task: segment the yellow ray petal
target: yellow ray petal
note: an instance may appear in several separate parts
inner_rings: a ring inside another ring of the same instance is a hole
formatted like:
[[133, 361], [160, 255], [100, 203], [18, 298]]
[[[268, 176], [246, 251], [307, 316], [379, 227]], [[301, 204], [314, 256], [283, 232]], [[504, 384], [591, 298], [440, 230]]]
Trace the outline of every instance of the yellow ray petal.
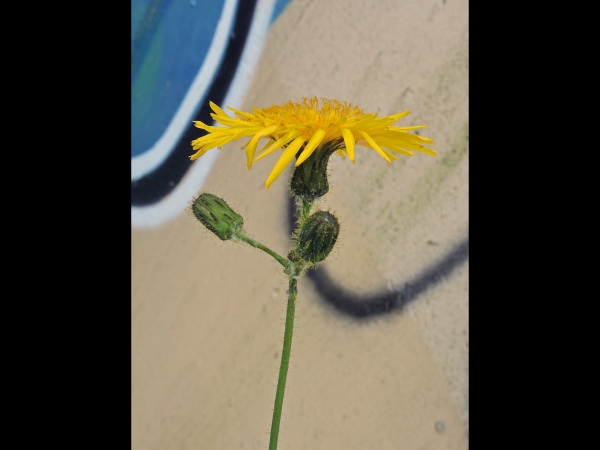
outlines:
[[391, 126], [388, 128], [393, 129], [394, 129], [402, 131], [414, 130], [415, 129], [427, 128], [429, 126], [425, 125], [416, 125], [418, 126], [413, 126], [401, 127]]
[[391, 119], [391, 122], [388, 123], [393, 123], [400, 119], [401, 118], [407, 116], [409, 113], [410, 115], [410, 110], [406, 110], [406, 111], [392, 115], [388, 116], [389, 119]]
[[385, 145], [386, 142], [393, 142], [397, 145], [410, 145], [416, 147], [422, 147], [424, 143], [429, 145], [433, 143], [433, 140], [410, 134], [406, 132], [399, 132], [389, 133], [388, 132], [377, 135], [371, 134], [371, 137], [377, 141], [381, 145]]
[[[276, 142], [276, 139], [272, 136], [270, 136], [269, 139], [262, 149], [261, 149], [254, 153], [256, 154], [256, 153], [260, 154], [266, 150], [264, 149], [266, 149], [275, 142]], [[256, 161], [256, 157], [253, 161], [254, 162]]]
[[264, 126], [253, 123], [237, 118], [231, 118], [227, 116], [222, 116], [212, 113], [210, 115], [213, 120], [226, 127], [255, 127], [258, 125], [260, 128], [264, 128]]
[[350, 130], [344, 128], [343, 130], [342, 128], [342, 134], [346, 147], [346, 151], [350, 160], [354, 163], [355, 163], [354, 153], [355, 147], [355, 141], [353, 136]]
[[415, 151], [418, 151], [427, 154], [431, 156], [435, 156], [437, 155], [437, 151], [424, 147], [423, 147], [419, 149], [415, 149]]
[[222, 116], [229, 118], [230, 118], [221, 108], [211, 101], [209, 101], [209, 104], [211, 108], [217, 115]]
[[234, 111], [236, 114], [237, 115], [241, 117], [245, 117], [251, 119], [255, 119], [255, 115], [251, 113], [244, 112], [230, 106], [227, 106], [227, 109]]
[[255, 162], [263, 158], [279, 148], [285, 145], [300, 135], [300, 133], [296, 130], [292, 130], [285, 135], [279, 139], [274, 143], [259, 156], [252, 161]]
[[386, 145], [386, 148], [394, 152], [402, 154], [406, 156], [413, 156], [413, 153], [405, 149], [395, 146], [390, 145]]
[[434, 140], [432, 139], [419, 136], [418, 135], [419, 140], [425, 143], [430, 145], [434, 144]]
[[391, 164], [391, 160], [389, 158], [386, 154], [379, 146], [369, 135], [362, 131], [358, 131], [365, 139], [371, 146], [374, 149], [389, 163]]
[[190, 156], [189, 157], [192, 161], [198, 158], [206, 153], [209, 149], [208, 148], [206, 149], [201, 149], [197, 151], [197, 152]]
[[385, 149], [382, 148], [382, 151], [390, 158], [394, 160], [397, 160], [400, 159], [393, 154]]
[[381, 132], [381, 137], [386, 138], [396, 139], [400, 139], [419, 144], [420, 142], [430, 145], [434, 143], [434, 140], [429, 138], [409, 133], [405, 131], [398, 129], [393, 129], [396, 127], [389, 127], [390, 129], [382, 133]]
[[212, 142], [214, 142], [214, 139], [207, 140], [197, 139], [199, 140], [192, 141], [192, 146], [193, 150], [197, 150], [208, 145]]
[[257, 132], [256, 130], [243, 128], [236, 131], [234, 132], [232, 136], [232, 140], [236, 140], [245, 137], [249, 136]]
[[295, 164], [296, 167], [306, 160], [312, 153], [317, 147], [320, 143], [325, 135], [326, 131], [322, 129], [318, 129], [313, 135], [307, 144], [305, 148], [301, 154]]
[[252, 137], [248, 144], [246, 149], [247, 161], [247, 165], [249, 170], [251, 169], [252, 163], [257, 145], [260, 138], [267, 136], [277, 130], [278, 126], [274, 125], [259, 132]]
[[208, 130], [208, 125], [205, 124], [201, 121], [193, 121], [195, 127], [209, 131]]
[[[253, 136], [256, 134], [260, 133], [265, 129], [262, 127], [256, 127], [252, 128], [248, 128], [244, 130], [243, 134], [240, 135], [240, 137], [246, 137]], [[249, 144], [250, 144], [251, 140], [251, 139], [247, 141], [246, 141], [241, 148], [242, 149], [246, 149]]]
[[264, 187], [268, 189], [273, 182], [281, 173], [285, 168], [289, 162], [293, 159], [296, 153], [302, 145], [306, 140], [303, 136], [299, 136], [286, 148], [275, 165], [272, 171], [267, 179]]
[[[410, 142], [402, 139], [383, 139], [383, 138], [378, 141], [382, 146], [391, 149], [400, 153], [404, 153], [402, 151], [398, 151], [398, 149], [402, 149], [404, 151], [417, 151], [425, 153], [433, 156], [437, 155], [437, 151], [424, 147], [422, 144]], [[409, 155], [412, 156], [412, 154]]]

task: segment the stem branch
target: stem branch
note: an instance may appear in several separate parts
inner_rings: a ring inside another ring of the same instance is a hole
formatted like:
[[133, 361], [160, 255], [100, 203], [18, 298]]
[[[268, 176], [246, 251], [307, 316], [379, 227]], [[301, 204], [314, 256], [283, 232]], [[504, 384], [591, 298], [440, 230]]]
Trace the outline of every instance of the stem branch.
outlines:
[[289, 266], [289, 261], [278, 254], [264, 245], [256, 241], [251, 238], [246, 236], [239, 232], [236, 233], [236, 237], [252, 246], [265, 252], [274, 257], [278, 262], [284, 266], [287, 270]]

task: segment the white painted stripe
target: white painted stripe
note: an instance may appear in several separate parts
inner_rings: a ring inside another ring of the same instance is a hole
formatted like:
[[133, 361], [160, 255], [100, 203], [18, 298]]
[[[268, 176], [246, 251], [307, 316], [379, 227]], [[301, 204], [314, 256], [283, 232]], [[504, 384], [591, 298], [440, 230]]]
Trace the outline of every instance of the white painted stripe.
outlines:
[[[192, 201], [201, 189], [205, 179], [218, 156], [219, 150], [213, 149], [195, 161], [191, 168], [178, 185], [170, 194], [157, 203], [144, 207], [131, 207], [131, 223], [133, 228], [146, 228], [155, 227], [175, 218], [191, 205]], [[243, 102], [255, 71], [255, 67], [258, 62], [270, 24], [270, 20], [276, 0], [258, 0], [253, 20], [242, 56], [229, 90], [221, 106], [227, 105], [240, 107]]]
[[196, 108], [209, 87], [222, 61], [233, 25], [238, 0], [226, 0], [212, 41], [208, 52], [199, 71], [194, 79], [183, 100], [165, 131], [152, 147], [140, 155], [131, 158], [131, 178], [133, 182], [156, 169], [170, 154], [186, 129], [190, 124]]

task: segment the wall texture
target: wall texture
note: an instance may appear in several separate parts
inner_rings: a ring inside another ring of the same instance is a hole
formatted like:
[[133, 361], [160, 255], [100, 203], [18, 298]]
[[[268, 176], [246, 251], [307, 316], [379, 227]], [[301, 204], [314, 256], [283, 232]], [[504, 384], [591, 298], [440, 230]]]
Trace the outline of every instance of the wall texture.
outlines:
[[199, 191], [220, 195], [244, 217], [247, 233], [285, 255], [293, 217], [288, 191], [289, 167], [267, 192], [263, 185], [278, 155], [259, 160], [248, 172], [240, 141], [212, 150], [192, 164], [190, 141], [202, 135], [191, 120], [210, 122], [208, 100], [242, 109], [264, 107], [310, 96], [340, 99], [383, 115], [412, 110], [399, 125], [429, 124], [422, 134], [435, 140], [436, 158], [420, 154], [388, 164], [372, 150], [356, 147], [356, 165], [334, 155], [331, 159], [331, 191], [320, 203], [321, 209], [332, 209], [342, 221], [342, 234], [332, 258], [300, 281], [295, 332], [279, 441], [280, 449], [468, 449], [468, 171], [469, 165], [468, 56], [468, 2], [464, 0], [381, 0], [203, 1], [178, 2], [133, 0], [132, 5], [132, 449], [267, 449], [284, 326], [287, 280], [277, 263], [250, 246], [220, 241], [197, 222], [188, 207]]

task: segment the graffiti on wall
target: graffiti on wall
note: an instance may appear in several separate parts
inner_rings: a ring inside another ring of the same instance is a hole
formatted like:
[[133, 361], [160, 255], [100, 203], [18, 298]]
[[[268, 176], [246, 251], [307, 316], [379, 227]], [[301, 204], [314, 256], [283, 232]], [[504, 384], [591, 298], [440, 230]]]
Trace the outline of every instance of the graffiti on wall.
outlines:
[[239, 104], [248, 86], [254, 66], [259, 56], [268, 27], [284, 9], [290, 0], [193, 0], [188, 3], [168, 0], [132, 0], [131, 61], [132, 96], [131, 105], [131, 218], [133, 227], [150, 227], [159, 225], [173, 218], [185, 208], [189, 199], [199, 190], [216, 157], [212, 154], [195, 162], [188, 160], [190, 143], [197, 136], [197, 130], [191, 123], [195, 120], [211, 123], [208, 99], [220, 104]]

